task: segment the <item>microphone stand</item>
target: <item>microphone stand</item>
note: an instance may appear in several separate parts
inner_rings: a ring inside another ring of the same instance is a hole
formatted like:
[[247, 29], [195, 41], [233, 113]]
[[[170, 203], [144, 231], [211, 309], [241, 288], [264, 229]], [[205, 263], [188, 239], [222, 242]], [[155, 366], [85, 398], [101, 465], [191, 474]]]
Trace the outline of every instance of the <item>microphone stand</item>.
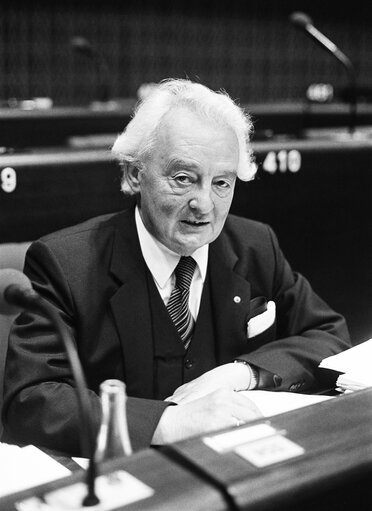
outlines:
[[107, 80], [109, 75], [109, 69], [106, 61], [98, 51], [94, 49], [90, 42], [85, 37], [77, 36], [72, 38], [70, 42], [73, 49], [92, 59], [98, 83], [97, 90], [97, 98], [99, 102], [105, 103], [109, 101], [111, 95], [110, 92], [110, 87]]
[[290, 21], [297, 27], [303, 30], [324, 49], [331, 53], [345, 68], [348, 74], [350, 91], [349, 104], [349, 131], [351, 135], [355, 132], [357, 107], [357, 97], [356, 76], [355, 69], [350, 59], [328, 38], [314, 26], [310, 17], [306, 14], [302, 12], [293, 12], [290, 17]]
[[[82, 411], [82, 418], [83, 426], [80, 430], [80, 439], [82, 451], [88, 453], [89, 459], [89, 463], [86, 473], [87, 495], [83, 498], [82, 506], [89, 507], [97, 505], [99, 501], [95, 491], [96, 467], [94, 458], [95, 448], [95, 444], [91, 420], [90, 422], [91, 411], [86, 381], [76, 349], [67, 330], [66, 326], [61, 320], [57, 313], [31, 288], [27, 293], [27, 300], [23, 300], [20, 296], [18, 301], [20, 306], [32, 310], [37, 313], [42, 312], [51, 322], [56, 329], [65, 349], [76, 386], [76, 393], [79, 405]], [[9, 286], [9, 292], [13, 286]]]
[[345, 67], [348, 74], [349, 80], [350, 93], [349, 98], [349, 130], [350, 134], [355, 133], [357, 112], [357, 95], [356, 76], [355, 69], [349, 58], [344, 54], [340, 51], [338, 51], [338, 55], [334, 54], [338, 59]]

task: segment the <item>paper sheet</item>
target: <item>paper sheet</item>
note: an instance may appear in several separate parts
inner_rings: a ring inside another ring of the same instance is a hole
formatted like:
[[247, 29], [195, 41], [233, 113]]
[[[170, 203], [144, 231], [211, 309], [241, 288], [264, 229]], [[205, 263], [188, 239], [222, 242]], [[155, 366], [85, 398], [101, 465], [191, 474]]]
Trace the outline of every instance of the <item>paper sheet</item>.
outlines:
[[330, 369], [342, 373], [337, 380], [337, 390], [342, 391], [355, 391], [372, 386], [372, 373], [371, 369], [372, 351], [372, 338], [338, 354], [324, 359], [318, 367]]
[[39, 449], [31, 445], [24, 447], [20, 447], [3, 443], [0, 443], [0, 497], [57, 479], [63, 477], [67, 476], [72, 472]]
[[364, 342], [335, 355], [325, 358], [319, 365], [318, 367], [330, 369], [343, 373], [356, 373], [369, 375], [371, 372], [372, 348], [372, 338]]
[[72, 460], [76, 463], [81, 467], [84, 469], [87, 469], [89, 464], [89, 462], [88, 458], [76, 457], [72, 457]]
[[336, 383], [338, 390], [343, 391], [349, 390], [354, 391], [363, 389], [372, 386], [372, 374], [360, 374], [358, 373], [348, 372], [339, 376]]
[[260, 390], [255, 390], [251, 391], [246, 391], [242, 393], [253, 401], [262, 413], [264, 417], [268, 417], [310, 405], [333, 398], [332, 396], [312, 395], [288, 392], [275, 392]]

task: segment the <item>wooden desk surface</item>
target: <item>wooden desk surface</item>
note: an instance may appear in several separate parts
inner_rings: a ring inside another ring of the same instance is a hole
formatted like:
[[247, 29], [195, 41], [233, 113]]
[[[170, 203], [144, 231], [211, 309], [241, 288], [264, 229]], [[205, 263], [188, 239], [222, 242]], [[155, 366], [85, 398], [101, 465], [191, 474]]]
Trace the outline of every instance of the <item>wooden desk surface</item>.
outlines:
[[[152, 497], [124, 507], [128, 511], [142, 510], [167, 511], [181, 510], [204, 511], [242, 510], [257, 511], [355, 511], [370, 511], [372, 507], [372, 388], [339, 397], [267, 419], [255, 421], [238, 429], [242, 431], [257, 424], [268, 423], [287, 438], [304, 448], [305, 454], [259, 469], [232, 451], [219, 454], [205, 444], [202, 437], [191, 439], [156, 450], [149, 449], [102, 466], [99, 472], [106, 473], [120, 468], [128, 472], [155, 490]], [[82, 479], [83, 472], [79, 471], [69, 477], [0, 499], [0, 510], [14, 511], [14, 503], [34, 495], [41, 495]]]
[[[272, 417], [268, 422], [275, 428], [284, 432], [285, 436], [305, 449], [305, 454], [264, 468], [257, 468], [232, 451], [222, 454], [216, 452], [206, 445], [201, 438], [193, 439], [171, 446], [170, 453], [183, 458], [216, 480], [217, 484], [225, 487], [240, 509], [274, 511], [301, 509], [328, 510], [346, 510], [371, 511], [372, 504], [372, 388], [351, 394], [345, 395], [284, 414]], [[257, 420], [251, 425], [265, 422]]]
[[[127, 458], [114, 461], [100, 467], [100, 473], [109, 473], [115, 470], [124, 470], [155, 490], [155, 495], [120, 508], [126, 511], [173, 511], [180, 510], [204, 511], [208, 510], [223, 511], [227, 509], [224, 499], [217, 490], [177, 464], [165, 457], [161, 453], [149, 449], [133, 455]], [[15, 504], [31, 497], [44, 495], [56, 489], [65, 487], [82, 480], [84, 475], [83, 471], [79, 470], [68, 477], [8, 496], [0, 499], [0, 511], [15, 511]]]

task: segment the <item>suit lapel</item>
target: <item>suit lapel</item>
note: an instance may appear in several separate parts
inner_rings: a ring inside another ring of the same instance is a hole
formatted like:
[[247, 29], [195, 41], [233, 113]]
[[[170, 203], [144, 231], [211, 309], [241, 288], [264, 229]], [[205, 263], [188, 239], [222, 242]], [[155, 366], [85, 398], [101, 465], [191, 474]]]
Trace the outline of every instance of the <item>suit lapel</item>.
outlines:
[[[153, 348], [152, 322], [146, 276], [146, 266], [140, 249], [133, 212], [117, 216], [110, 271], [119, 280], [120, 286], [110, 300], [111, 307], [122, 347], [125, 369], [125, 378], [128, 394], [140, 397], [154, 397], [153, 368], [154, 355]], [[246, 330], [250, 304], [251, 284], [235, 271], [238, 258], [223, 233], [209, 247], [209, 267], [212, 303], [216, 325], [217, 356], [219, 364], [230, 362], [237, 354], [247, 352], [247, 335]]]
[[251, 288], [250, 283], [234, 271], [238, 258], [231, 246], [222, 233], [217, 240], [210, 245], [209, 258], [209, 267], [211, 282], [211, 291], [216, 325], [217, 355], [219, 364], [230, 362], [239, 354], [247, 351], [247, 335], [246, 330], [250, 304]]
[[153, 394], [153, 350], [152, 325], [146, 277], [146, 266], [141, 252], [134, 220], [134, 212], [123, 215], [121, 222], [116, 226], [110, 271], [120, 282], [120, 286], [110, 300], [110, 304], [117, 328], [122, 348], [125, 370], [125, 379], [128, 395], [151, 398]]

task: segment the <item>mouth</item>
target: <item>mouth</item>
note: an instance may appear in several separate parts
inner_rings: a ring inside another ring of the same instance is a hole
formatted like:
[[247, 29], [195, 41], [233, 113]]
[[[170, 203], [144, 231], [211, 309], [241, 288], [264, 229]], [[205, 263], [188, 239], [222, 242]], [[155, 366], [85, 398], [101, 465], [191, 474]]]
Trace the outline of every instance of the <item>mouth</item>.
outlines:
[[181, 222], [189, 226], [194, 227], [204, 227], [208, 225], [209, 225], [210, 222], [204, 221], [197, 221], [185, 220]]

